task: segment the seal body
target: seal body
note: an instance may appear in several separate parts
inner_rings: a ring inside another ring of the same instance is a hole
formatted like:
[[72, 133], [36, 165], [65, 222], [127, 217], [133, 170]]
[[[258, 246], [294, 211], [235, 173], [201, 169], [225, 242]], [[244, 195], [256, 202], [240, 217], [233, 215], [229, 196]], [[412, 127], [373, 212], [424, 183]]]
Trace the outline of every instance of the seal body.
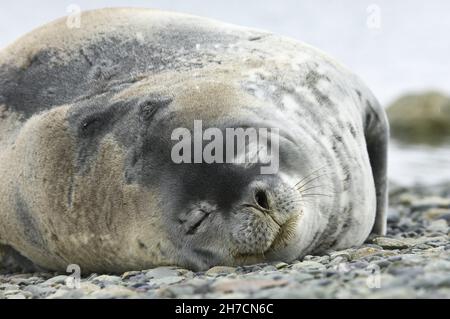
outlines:
[[[236, 265], [271, 260], [293, 260], [302, 256], [361, 244], [371, 232], [383, 233], [385, 228], [387, 123], [384, 112], [370, 92], [357, 77], [316, 49], [293, 40], [261, 31], [239, 27], [189, 15], [142, 9], [106, 9], [82, 13], [80, 28], [69, 28], [64, 18], [37, 29], [0, 52], [0, 244], [42, 268], [63, 271], [70, 264], [78, 264], [83, 272], [104, 271], [115, 272], [171, 264], [202, 270], [213, 265]], [[201, 120], [204, 127], [223, 131], [231, 127], [279, 129], [279, 169], [275, 174], [261, 175], [258, 164], [241, 166], [234, 163], [175, 163], [170, 155], [175, 142], [170, 138], [176, 128], [192, 128], [195, 120]]]

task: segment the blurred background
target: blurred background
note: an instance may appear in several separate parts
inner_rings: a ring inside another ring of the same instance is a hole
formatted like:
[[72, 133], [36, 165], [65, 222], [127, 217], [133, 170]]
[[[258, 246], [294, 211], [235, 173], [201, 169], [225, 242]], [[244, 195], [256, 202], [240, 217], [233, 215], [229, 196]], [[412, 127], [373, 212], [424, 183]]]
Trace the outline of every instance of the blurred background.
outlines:
[[70, 13], [77, 8], [84, 10], [106, 7], [127, 6], [154, 8], [177, 11], [214, 18], [231, 23], [268, 30], [278, 34], [289, 36], [317, 47], [347, 66], [363, 79], [387, 109], [391, 124], [393, 138], [390, 148], [389, 172], [391, 181], [395, 184], [407, 186], [418, 184], [427, 185], [450, 182], [450, 18], [450, 1], [444, 0], [353, 1], [323, 0], [310, 1], [288, 0], [234, 0], [220, 1], [206, 0], [100, 1], [79, 0], [75, 1], [24, 0], [9, 2], [3, 1], [0, 5], [0, 48], [12, 42], [18, 37], [40, 25]]

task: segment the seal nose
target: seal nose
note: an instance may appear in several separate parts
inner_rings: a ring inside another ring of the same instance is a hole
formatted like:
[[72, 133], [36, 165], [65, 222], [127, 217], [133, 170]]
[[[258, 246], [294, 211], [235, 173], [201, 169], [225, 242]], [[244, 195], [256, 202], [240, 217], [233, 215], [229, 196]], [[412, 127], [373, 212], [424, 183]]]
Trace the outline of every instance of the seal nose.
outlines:
[[254, 192], [254, 199], [257, 205], [260, 209], [265, 211], [270, 210], [270, 205], [268, 195], [266, 191], [262, 189], [256, 189]]

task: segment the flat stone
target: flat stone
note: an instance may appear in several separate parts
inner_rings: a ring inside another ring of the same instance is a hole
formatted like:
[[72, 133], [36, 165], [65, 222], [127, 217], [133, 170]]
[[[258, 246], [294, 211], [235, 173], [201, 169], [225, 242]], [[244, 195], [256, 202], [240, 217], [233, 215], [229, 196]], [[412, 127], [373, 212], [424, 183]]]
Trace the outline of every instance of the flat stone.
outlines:
[[343, 264], [346, 264], [351, 258], [350, 256], [340, 255], [331, 260], [328, 265], [331, 267], [335, 268], [338, 267]]
[[326, 263], [330, 260], [330, 256], [326, 255], [322, 256], [316, 256], [310, 260], [313, 261], [324, 264], [325, 263]]
[[193, 278], [195, 275], [193, 271], [181, 268], [177, 269], [177, 270], [180, 276], [181, 276], [188, 278]]
[[424, 211], [433, 208], [450, 208], [450, 199], [446, 198], [439, 197], [433, 196], [423, 198], [414, 200], [412, 203], [412, 207], [410, 207], [414, 210]]
[[249, 298], [249, 295], [245, 293], [235, 292], [233, 293], [229, 293], [224, 295], [220, 294], [216, 297], [219, 299], [244, 299]]
[[152, 269], [148, 270], [145, 274], [146, 277], [152, 279], [157, 279], [167, 277], [179, 276], [179, 272], [173, 267], [159, 267]]
[[398, 239], [386, 237], [378, 237], [373, 240], [377, 245], [378, 245], [386, 249], [402, 249], [411, 247], [413, 244], [405, 239]]
[[353, 252], [354, 254], [354, 249], [345, 249], [347, 250], [334, 251], [329, 253], [330, 258], [333, 259], [338, 258], [336, 257], [341, 257], [342, 259], [351, 260], [352, 256]]
[[81, 282], [80, 284], [80, 288], [77, 289], [84, 291], [85, 293], [89, 293], [100, 290], [101, 288], [97, 285], [94, 284], [90, 282]]
[[269, 265], [265, 266], [262, 270], [264, 272], [276, 272], [278, 270], [275, 266], [271, 265]]
[[434, 208], [427, 210], [423, 215], [424, 218], [430, 220], [434, 220], [443, 219], [447, 221], [448, 222], [450, 222], [450, 209], [438, 208]]
[[427, 230], [434, 232], [442, 233], [446, 233], [448, 230], [448, 224], [446, 220], [442, 219], [431, 221], [427, 228]]
[[150, 284], [158, 287], [164, 285], [171, 285], [182, 281], [186, 278], [179, 276], [167, 276], [169, 277], [164, 277], [150, 280], [149, 282]]
[[68, 277], [69, 276], [63, 275], [59, 275], [54, 277], [53, 277], [49, 279], [44, 282], [43, 281], [43, 285], [52, 286], [59, 284], [65, 284], [65, 282]]
[[22, 290], [30, 292], [34, 297], [37, 297], [42, 298], [52, 294], [56, 292], [56, 290], [54, 287], [37, 285], [30, 285], [26, 287]]
[[292, 269], [297, 270], [308, 271], [306, 272], [315, 271], [323, 271], [327, 268], [324, 265], [318, 262], [312, 261], [304, 261], [293, 265], [292, 268]]
[[19, 290], [20, 288], [20, 286], [16, 284], [4, 283], [6, 284], [1, 284], [0, 286], [0, 290], [8, 291], [9, 290]]
[[82, 290], [80, 289], [68, 289], [70, 288], [63, 289], [59, 288], [55, 293], [50, 295], [45, 298], [48, 299], [77, 299], [81, 298], [87, 294]]
[[121, 280], [126, 280], [130, 278], [131, 277], [139, 275], [143, 272], [140, 271], [131, 271], [123, 273], [121, 277], [123, 279]]
[[168, 286], [157, 290], [156, 294], [158, 297], [165, 298], [177, 298], [184, 295], [191, 295], [195, 293], [195, 287], [188, 285], [176, 285], [172, 286]]
[[27, 298], [22, 292], [18, 292], [20, 293], [14, 294], [5, 295], [5, 298], [8, 299], [27, 299]]
[[235, 267], [221, 266], [216, 266], [211, 268], [205, 272], [205, 275], [209, 276], [213, 276], [223, 274], [228, 274], [233, 273], [237, 270], [236, 269]]
[[431, 289], [429, 288], [446, 287], [450, 287], [450, 276], [448, 276], [448, 272], [442, 272], [438, 273], [426, 273], [421, 277], [416, 280], [415, 279], [414, 285], [416, 288], [421, 289], [426, 288]]
[[118, 299], [136, 297], [137, 293], [132, 290], [129, 289], [122, 286], [115, 285], [111, 285], [99, 290], [94, 292], [87, 296], [88, 298], [103, 299]]
[[92, 282], [99, 282], [106, 285], [115, 284], [116, 284], [122, 281], [121, 277], [117, 276], [105, 275], [99, 275], [101, 276], [97, 276], [92, 279]]
[[372, 263], [382, 268], [384, 268], [390, 265], [392, 263], [388, 260], [379, 260]]
[[363, 247], [361, 248], [356, 250], [352, 253], [351, 258], [352, 260], [359, 259], [366, 257], [371, 256], [380, 252], [382, 250], [377, 248], [371, 247]]
[[19, 289], [15, 289], [17, 290], [11, 290], [5, 291], [3, 292], [4, 296], [14, 295], [23, 292]]
[[227, 279], [216, 282], [212, 285], [212, 289], [223, 293], [232, 292], [246, 292], [248, 293], [256, 291], [273, 287], [285, 286], [290, 282], [286, 280], [260, 279], [233, 279], [225, 280]]
[[284, 262], [278, 262], [273, 265], [278, 269], [282, 269], [288, 267], [286, 266], [290, 266], [286, 263]]
[[294, 278], [298, 283], [301, 283], [309, 280], [314, 279], [314, 276], [308, 273], [299, 273], [295, 275]]
[[430, 272], [442, 271], [447, 273], [450, 274], [450, 260], [437, 260], [433, 261], [430, 261], [426, 266], [425, 264], [424, 270]]

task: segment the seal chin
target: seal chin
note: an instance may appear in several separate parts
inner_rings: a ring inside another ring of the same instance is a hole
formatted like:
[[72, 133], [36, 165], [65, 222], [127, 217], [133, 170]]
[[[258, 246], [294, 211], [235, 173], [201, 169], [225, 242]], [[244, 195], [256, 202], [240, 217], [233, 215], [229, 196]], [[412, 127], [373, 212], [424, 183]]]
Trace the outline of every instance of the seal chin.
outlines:
[[[290, 259], [291, 254], [287, 255], [283, 252], [286, 248], [292, 246], [295, 242], [297, 225], [301, 216], [299, 215], [292, 217], [283, 224], [278, 226], [277, 230], [270, 236], [270, 240], [262, 241], [260, 245], [251, 247], [254, 249], [248, 249], [249, 247], [244, 245], [240, 247], [237, 253], [233, 256], [236, 264], [246, 264], [273, 260]], [[260, 229], [256, 228], [255, 231], [256, 238], [262, 238], [258, 233]]]

